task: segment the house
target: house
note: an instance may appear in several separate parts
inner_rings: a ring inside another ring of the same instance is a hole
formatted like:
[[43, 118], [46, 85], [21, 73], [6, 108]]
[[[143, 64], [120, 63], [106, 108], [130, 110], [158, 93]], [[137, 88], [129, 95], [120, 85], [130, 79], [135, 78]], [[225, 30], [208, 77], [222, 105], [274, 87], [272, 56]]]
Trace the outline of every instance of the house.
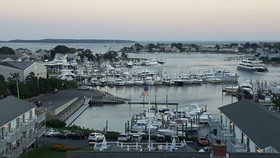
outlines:
[[19, 74], [19, 81], [24, 82], [27, 76], [32, 72], [35, 74], [35, 77], [42, 78], [47, 78], [47, 73], [46, 66], [36, 62], [24, 62], [10, 61], [0, 62], [0, 74], [3, 75], [6, 81], [10, 78], [14, 77], [13, 74]]
[[249, 100], [243, 100], [227, 105], [218, 108], [221, 112], [220, 116], [215, 118], [210, 119], [209, 124], [212, 130], [209, 135], [209, 138], [213, 140], [219, 140], [227, 145], [227, 152], [245, 152], [268, 153], [279, 153], [280, 149], [279, 132], [280, 134], [280, 113], [271, 111], [271, 109], [259, 104]]
[[0, 55], [0, 62], [10, 61], [14, 61], [18, 60], [19, 57], [16, 55]]
[[14, 158], [18, 157], [28, 149], [28, 148], [36, 146], [36, 140], [45, 133], [45, 113], [36, 110], [36, 106], [31, 104], [28, 102], [17, 98], [13, 96], [9, 96], [0, 100], [0, 157], [9, 157]]

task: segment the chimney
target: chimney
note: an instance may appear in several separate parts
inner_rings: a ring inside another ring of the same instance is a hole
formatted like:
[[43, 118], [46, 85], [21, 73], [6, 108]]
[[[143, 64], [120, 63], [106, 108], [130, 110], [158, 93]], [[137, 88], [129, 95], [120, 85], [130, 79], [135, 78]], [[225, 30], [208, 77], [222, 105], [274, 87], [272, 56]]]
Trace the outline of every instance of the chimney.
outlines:
[[213, 143], [212, 148], [212, 153], [214, 158], [222, 158], [227, 157], [227, 152], [226, 154], [227, 149], [226, 144], [222, 143], [221, 144], [221, 140], [216, 140], [216, 143]]

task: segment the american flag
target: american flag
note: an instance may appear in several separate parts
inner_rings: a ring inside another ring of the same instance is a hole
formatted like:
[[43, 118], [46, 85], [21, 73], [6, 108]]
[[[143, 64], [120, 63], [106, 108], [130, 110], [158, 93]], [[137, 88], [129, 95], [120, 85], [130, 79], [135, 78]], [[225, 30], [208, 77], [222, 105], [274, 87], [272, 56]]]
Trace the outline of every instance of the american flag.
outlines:
[[143, 92], [142, 90], [141, 96], [149, 96], [149, 89], [148, 85], [145, 84], [144, 87]]

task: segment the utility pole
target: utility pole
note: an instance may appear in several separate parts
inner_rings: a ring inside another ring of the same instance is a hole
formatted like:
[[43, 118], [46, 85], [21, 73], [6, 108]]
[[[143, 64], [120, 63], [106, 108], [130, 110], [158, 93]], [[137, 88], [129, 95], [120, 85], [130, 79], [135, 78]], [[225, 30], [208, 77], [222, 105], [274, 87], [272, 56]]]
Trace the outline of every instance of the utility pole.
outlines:
[[19, 90], [18, 80], [19, 78], [19, 73], [13, 73], [12, 76], [16, 81], [17, 93], [18, 98], [20, 99]]

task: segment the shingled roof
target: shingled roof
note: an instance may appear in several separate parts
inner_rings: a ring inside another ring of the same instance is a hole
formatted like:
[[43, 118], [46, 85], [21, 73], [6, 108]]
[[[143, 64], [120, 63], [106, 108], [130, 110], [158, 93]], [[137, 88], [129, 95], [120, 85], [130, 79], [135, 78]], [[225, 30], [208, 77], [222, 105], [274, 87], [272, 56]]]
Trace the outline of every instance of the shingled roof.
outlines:
[[0, 127], [11, 121], [21, 115], [35, 107], [35, 105], [33, 105], [28, 102], [17, 98], [13, 96], [9, 96], [0, 100]]
[[18, 69], [23, 70], [24, 70], [31, 66], [34, 62], [23, 62], [11, 61], [8, 61], [0, 63], [0, 65], [6, 66], [9, 67]]
[[280, 119], [279, 117], [280, 113], [267, 110], [261, 105], [248, 100], [243, 100], [227, 105], [220, 107], [219, 110], [223, 113], [242, 131], [255, 143], [258, 147], [263, 148], [271, 146], [280, 151], [280, 143], [279, 139], [280, 129]]

